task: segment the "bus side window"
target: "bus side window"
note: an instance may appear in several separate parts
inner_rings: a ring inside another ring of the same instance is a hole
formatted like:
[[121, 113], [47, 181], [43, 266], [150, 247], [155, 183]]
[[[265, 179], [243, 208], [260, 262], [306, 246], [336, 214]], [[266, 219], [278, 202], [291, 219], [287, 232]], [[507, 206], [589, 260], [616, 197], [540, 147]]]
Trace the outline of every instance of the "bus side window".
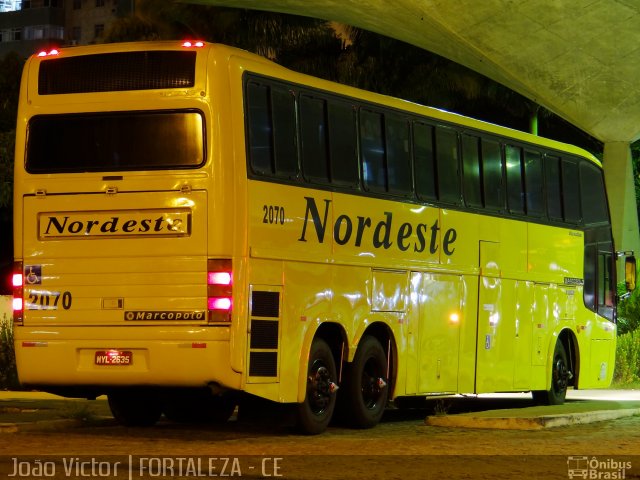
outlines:
[[507, 189], [507, 202], [509, 212], [515, 214], [524, 214], [524, 201], [522, 175], [522, 148], [509, 145], [505, 145], [505, 158]]
[[413, 122], [414, 174], [417, 194], [419, 199], [432, 202], [437, 199], [435, 181], [435, 168], [433, 142], [434, 129], [432, 126], [418, 122]]
[[479, 137], [466, 134], [462, 134], [462, 145], [463, 191], [465, 202], [468, 206], [480, 208], [483, 207], [482, 197], [480, 163], [480, 152], [479, 154], [480, 141]]
[[485, 208], [497, 211], [503, 210], [504, 206], [503, 190], [502, 159], [500, 145], [495, 141], [484, 139], [482, 141], [482, 161], [483, 187], [485, 204]]
[[270, 87], [268, 86], [251, 81], [247, 83], [246, 89], [248, 120], [248, 134], [250, 165], [253, 172], [262, 175], [271, 175], [273, 172], [273, 147], [272, 143], [273, 139], [273, 128], [269, 105], [270, 101]]
[[535, 217], [542, 217], [544, 214], [544, 188], [542, 172], [542, 160], [540, 152], [525, 151], [524, 170], [525, 175], [526, 207], [527, 215]]
[[358, 166], [356, 137], [356, 111], [354, 106], [347, 102], [331, 99], [328, 104], [329, 144], [331, 182], [334, 184], [354, 187], [358, 185]]
[[593, 311], [596, 311], [596, 256], [597, 246], [594, 244], [586, 244], [584, 250], [584, 280], [583, 291], [584, 303], [586, 307]]
[[387, 179], [385, 163], [385, 159], [384, 138], [382, 132], [383, 115], [379, 113], [362, 109], [360, 112], [360, 150], [364, 183], [366, 191], [379, 192], [386, 192], [387, 188]]
[[546, 155], [544, 164], [545, 172], [545, 180], [547, 207], [547, 213], [550, 220], [562, 221], [562, 204], [560, 180], [560, 173], [559, 158], [551, 155]]
[[599, 246], [608, 247], [598, 252], [598, 285], [597, 289], [598, 295], [598, 313], [606, 318], [613, 320], [613, 315], [615, 291], [615, 286], [613, 283], [613, 268], [614, 263], [610, 244], [599, 244]]
[[438, 126], [436, 129], [436, 149], [438, 199], [443, 202], [456, 205], [460, 204], [460, 185], [458, 163], [458, 144], [456, 131], [448, 127]]
[[404, 118], [398, 116], [387, 114], [385, 117], [385, 133], [387, 160], [388, 189], [390, 193], [407, 196], [412, 193], [412, 185], [410, 155], [410, 131], [408, 121]]
[[591, 164], [585, 161], [580, 163], [581, 197], [582, 211], [585, 225], [590, 225], [602, 223], [608, 223], [609, 219], [604, 181], [601, 171]]
[[302, 94], [299, 101], [300, 105], [300, 125], [302, 164], [304, 177], [309, 180], [321, 183], [328, 183], [328, 168], [326, 114], [326, 102], [324, 99], [312, 97], [308, 95]]
[[575, 161], [563, 159], [561, 163], [562, 169], [562, 194], [564, 218], [565, 222], [573, 224], [577, 224], [581, 222], [580, 202], [580, 190], [578, 164]]
[[295, 108], [295, 97], [293, 92], [284, 88], [272, 88], [272, 108], [274, 157], [275, 161], [275, 173], [278, 177], [291, 178], [295, 178], [298, 173], [298, 159], [296, 143]]

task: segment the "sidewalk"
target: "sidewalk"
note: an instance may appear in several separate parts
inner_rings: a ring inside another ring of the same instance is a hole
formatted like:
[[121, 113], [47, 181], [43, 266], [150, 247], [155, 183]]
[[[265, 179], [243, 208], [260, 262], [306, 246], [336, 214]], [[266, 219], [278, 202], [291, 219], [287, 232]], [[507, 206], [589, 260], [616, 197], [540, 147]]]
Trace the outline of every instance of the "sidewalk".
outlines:
[[63, 425], [76, 425], [83, 422], [111, 416], [106, 397], [100, 397], [96, 400], [70, 399], [43, 392], [7, 391], [0, 391], [0, 433], [13, 433], [20, 430], [33, 429], [43, 429], [59, 427]]
[[432, 426], [459, 428], [476, 428], [514, 430], [539, 430], [547, 428], [590, 423], [632, 416], [640, 415], [640, 391], [634, 390], [587, 390], [583, 391], [568, 391], [566, 404], [549, 406], [530, 406], [530, 394], [495, 394], [479, 395], [478, 400], [498, 399], [502, 402], [511, 397], [515, 406], [519, 403], [524, 406], [518, 408], [502, 408], [447, 415], [436, 415], [427, 417], [426, 424]]

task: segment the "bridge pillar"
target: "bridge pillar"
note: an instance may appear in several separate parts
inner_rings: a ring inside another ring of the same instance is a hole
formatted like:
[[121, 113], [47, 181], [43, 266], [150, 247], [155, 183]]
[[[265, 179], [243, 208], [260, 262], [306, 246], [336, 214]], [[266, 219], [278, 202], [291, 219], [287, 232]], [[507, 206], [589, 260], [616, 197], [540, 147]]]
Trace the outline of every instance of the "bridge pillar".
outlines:
[[[630, 143], [621, 141], [605, 142], [603, 164], [612, 222], [613, 235], [616, 249], [620, 251], [625, 250], [633, 250], [636, 256], [640, 257], [640, 236], [638, 220]], [[619, 262], [618, 275], [619, 282], [625, 277], [620, 277], [620, 273], [625, 271], [620, 269], [621, 262]]]

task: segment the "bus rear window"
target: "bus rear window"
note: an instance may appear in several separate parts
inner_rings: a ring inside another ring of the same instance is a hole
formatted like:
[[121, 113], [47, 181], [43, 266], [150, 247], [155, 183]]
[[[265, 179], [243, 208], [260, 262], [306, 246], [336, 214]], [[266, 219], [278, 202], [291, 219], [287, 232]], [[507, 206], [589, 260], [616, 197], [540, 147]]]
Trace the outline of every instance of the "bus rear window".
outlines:
[[125, 112], [34, 116], [29, 122], [26, 163], [26, 170], [31, 173], [89, 172], [186, 168], [196, 168], [205, 162], [204, 118], [201, 112], [189, 110], [185, 111], [144, 112]]

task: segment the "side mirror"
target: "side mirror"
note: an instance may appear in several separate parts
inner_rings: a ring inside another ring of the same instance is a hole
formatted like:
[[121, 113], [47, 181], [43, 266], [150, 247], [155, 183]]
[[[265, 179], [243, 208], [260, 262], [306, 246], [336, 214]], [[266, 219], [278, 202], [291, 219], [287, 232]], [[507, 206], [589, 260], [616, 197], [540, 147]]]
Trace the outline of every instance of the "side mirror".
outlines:
[[626, 291], [630, 292], [634, 291], [636, 287], [636, 275], [637, 269], [636, 264], [636, 260], [634, 256], [627, 256], [625, 259], [625, 277]]

